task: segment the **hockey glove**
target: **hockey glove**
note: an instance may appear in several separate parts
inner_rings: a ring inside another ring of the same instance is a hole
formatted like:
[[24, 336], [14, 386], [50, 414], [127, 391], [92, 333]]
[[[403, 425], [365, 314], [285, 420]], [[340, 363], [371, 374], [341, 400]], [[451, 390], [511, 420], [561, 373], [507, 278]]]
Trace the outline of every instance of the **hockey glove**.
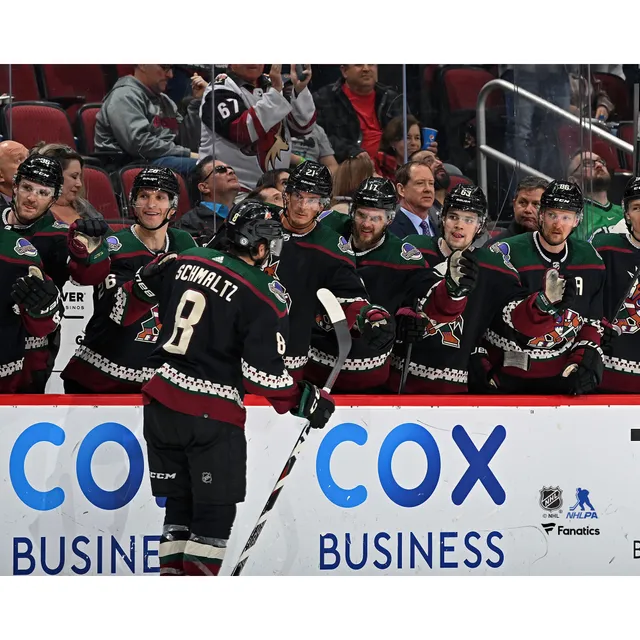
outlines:
[[548, 269], [544, 277], [542, 290], [537, 294], [535, 302], [538, 309], [544, 313], [551, 315], [556, 315], [561, 313], [570, 308], [574, 303], [577, 291], [575, 278], [571, 277], [566, 278], [559, 276], [559, 272], [555, 269]]
[[454, 252], [449, 258], [447, 262], [447, 269], [445, 277], [445, 281], [448, 293], [451, 298], [462, 298], [466, 296], [475, 289], [479, 273], [479, 269], [476, 258], [471, 251], [465, 250], [464, 252], [458, 251]]
[[74, 222], [69, 229], [67, 242], [70, 253], [74, 256], [81, 259], [85, 258], [100, 246], [102, 237], [108, 233], [109, 227], [103, 219], [81, 219]]
[[335, 402], [329, 393], [307, 381], [298, 382], [301, 392], [301, 398], [298, 407], [291, 410], [292, 414], [298, 417], [304, 418], [308, 420], [311, 427], [320, 429], [324, 427], [331, 417], [335, 409]]
[[600, 384], [603, 377], [604, 367], [601, 350], [597, 348], [589, 346], [585, 346], [574, 350], [570, 359], [571, 363], [565, 369], [562, 376], [567, 379], [568, 387], [568, 393], [572, 395], [581, 395], [593, 392]]
[[425, 313], [416, 311], [408, 307], [401, 307], [396, 313], [396, 337], [398, 341], [407, 344], [414, 343], [423, 339], [426, 335], [427, 329], [431, 323], [429, 319]]
[[29, 314], [33, 316], [48, 315], [58, 303], [59, 297], [59, 292], [52, 280], [48, 279], [45, 280], [42, 271], [34, 265], [29, 268], [29, 275], [17, 279], [12, 288], [11, 297], [16, 304], [22, 305]]
[[611, 356], [612, 352], [613, 343], [622, 333], [620, 328], [616, 325], [612, 324], [607, 320], [604, 317], [601, 322], [603, 329], [603, 334], [600, 345], [604, 355]]
[[392, 348], [395, 338], [395, 324], [393, 319], [387, 310], [380, 306], [370, 304], [363, 307], [356, 318], [356, 325], [364, 340], [371, 348], [380, 352], [384, 352]]
[[497, 378], [494, 374], [492, 365], [488, 357], [486, 349], [479, 347], [469, 356], [468, 367], [468, 392], [474, 394], [494, 394], [498, 392], [498, 387]]
[[157, 293], [160, 289], [162, 280], [163, 272], [174, 262], [178, 255], [175, 251], [159, 255], [143, 267], [139, 268], [134, 277], [134, 283], [133, 287], [138, 298], [149, 302], [157, 299]]

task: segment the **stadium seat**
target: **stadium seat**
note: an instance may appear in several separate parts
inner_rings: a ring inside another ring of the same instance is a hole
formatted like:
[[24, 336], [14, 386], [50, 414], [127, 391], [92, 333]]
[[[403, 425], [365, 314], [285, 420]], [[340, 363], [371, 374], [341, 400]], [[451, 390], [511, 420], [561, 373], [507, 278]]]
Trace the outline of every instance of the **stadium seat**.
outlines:
[[466, 184], [473, 185], [473, 181], [465, 176], [450, 176], [450, 184], [448, 188], [447, 187], [447, 192], [451, 192], [458, 184]]
[[[618, 137], [628, 143], [632, 145], [634, 144], [633, 135], [634, 131], [633, 122], [621, 122], [618, 129]], [[625, 168], [628, 170], [633, 172], [633, 155], [630, 153], [624, 153], [625, 163]]]
[[127, 228], [131, 226], [131, 223], [113, 222], [110, 220], [105, 220], [114, 233], [115, 232], [116, 232]]
[[618, 76], [613, 74], [600, 72], [594, 72], [593, 76], [602, 83], [602, 86], [609, 96], [614, 104], [614, 113], [609, 115], [609, 119], [618, 121], [623, 120], [631, 120], [633, 116], [632, 103], [629, 89], [627, 83]]
[[118, 78], [133, 74], [136, 64], [118, 64], [114, 66], [116, 66], [117, 74]]
[[[142, 164], [136, 164], [134, 165], [127, 165], [118, 171], [116, 180], [119, 188], [121, 205], [124, 217], [131, 217], [128, 207], [128, 198], [133, 186], [134, 179], [143, 168], [150, 165]], [[191, 208], [188, 190], [185, 182], [182, 176], [174, 172], [178, 180], [180, 189], [178, 209], [174, 220], [178, 219]]]
[[[485, 69], [469, 66], [463, 67], [444, 67], [440, 73], [440, 81], [443, 85], [445, 97], [449, 113], [464, 111], [475, 112], [476, 108], [478, 95], [483, 86], [496, 77]], [[501, 91], [496, 91], [489, 96], [487, 103], [487, 108], [496, 108], [504, 104], [504, 99]]]
[[101, 103], [91, 103], [83, 105], [77, 112], [76, 127], [78, 135], [78, 142], [81, 152], [90, 155], [94, 153], [94, 138], [96, 118], [101, 107]]
[[4, 135], [23, 144], [28, 148], [35, 146], [38, 142], [45, 141], [49, 143], [61, 143], [66, 144], [75, 150], [76, 144], [70, 123], [66, 113], [58, 104], [38, 101], [31, 102], [17, 102], [4, 106], [0, 120]]
[[40, 100], [40, 95], [34, 65], [9, 65], [5, 64], [0, 66], [0, 94], [7, 94], [11, 91], [14, 101], [23, 101]]
[[587, 149], [591, 143], [592, 151], [605, 160], [612, 176], [614, 172], [619, 172], [624, 170], [620, 158], [620, 154], [617, 149], [604, 140], [594, 135], [590, 135], [588, 131], [584, 131], [582, 134], [577, 126], [567, 125], [562, 125], [558, 130], [558, 137], [561, 150], [565, 164], [568, 163], [569, 159], [582, 148]]
[[109, 176], [104, 170], [94, 167], [84, 166], [83, 179], [86, 199], [102, 214], [105, 219], [119, 219], [121, 214], [116, 196]]

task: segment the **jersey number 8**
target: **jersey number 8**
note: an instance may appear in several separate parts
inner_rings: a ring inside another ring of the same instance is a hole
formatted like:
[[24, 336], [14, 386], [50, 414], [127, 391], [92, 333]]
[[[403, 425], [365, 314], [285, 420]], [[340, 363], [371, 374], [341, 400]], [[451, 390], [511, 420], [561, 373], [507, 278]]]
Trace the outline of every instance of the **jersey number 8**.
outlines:
[[[167, 342], [162, 345], [164, 349], [170, 353], [184, 355], [188, 347], [193, 334], [194, 326], [200, 321], [206, 306], [206, 298], [200, 291], [189, 289], [182, 296], [178, 304], [174, 320], [174, 328], [171, 336]], [[183, 316], [184, 311], [187, 303], [192, 303], [191, 309], [187, 315]]]

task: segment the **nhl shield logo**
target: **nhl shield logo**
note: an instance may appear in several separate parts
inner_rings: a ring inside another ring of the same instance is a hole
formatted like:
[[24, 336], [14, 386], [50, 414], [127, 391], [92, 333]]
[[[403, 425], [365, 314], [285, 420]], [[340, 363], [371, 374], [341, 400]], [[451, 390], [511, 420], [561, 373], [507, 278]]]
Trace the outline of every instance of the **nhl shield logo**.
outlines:
[[210, 472], [203, 472], [202, 475], [202, 482], [206, 484], [211, 484], [212, 482], [212, 476]]
[[562, 491], [559, 487], [543, 487], [540, 491], [540, 496], [539, 503], [542, 508], [547, 511], [553, 511], [558, 510], [563, 506]]

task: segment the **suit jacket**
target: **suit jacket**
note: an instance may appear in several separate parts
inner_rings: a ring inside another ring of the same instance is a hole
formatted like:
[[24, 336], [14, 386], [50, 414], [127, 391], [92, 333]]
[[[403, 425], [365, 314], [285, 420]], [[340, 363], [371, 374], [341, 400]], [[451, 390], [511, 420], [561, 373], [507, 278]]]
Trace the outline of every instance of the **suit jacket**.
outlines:
[[[414, 235], [418, 233], [412, 222], [398, 206], [394, 219], [388, 228], [388, 231], [402, 239], [410, 235]], [[441, 233], [439, 216], [437, 210], [432, 206], [429, 211], [429, 218], [431, 225], [435, 232], [435, 237], [440, 237]]]

